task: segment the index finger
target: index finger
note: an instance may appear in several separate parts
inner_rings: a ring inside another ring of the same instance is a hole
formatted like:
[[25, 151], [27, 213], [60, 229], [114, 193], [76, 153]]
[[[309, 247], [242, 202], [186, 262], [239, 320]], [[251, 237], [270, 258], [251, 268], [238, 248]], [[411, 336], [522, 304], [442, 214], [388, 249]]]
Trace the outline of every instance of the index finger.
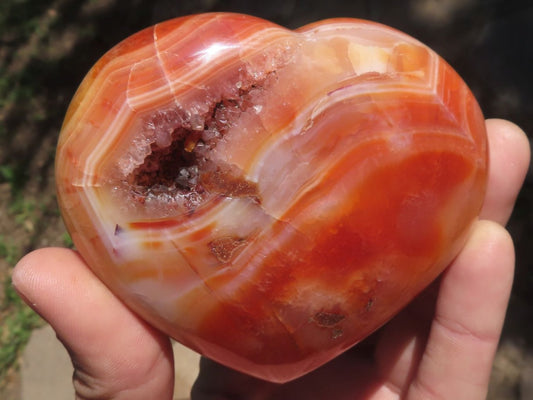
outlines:
[[481, 219], [489, 219], [502, 225], [506, 224], [512, 212], [517, 197], [526, 175], [530, 159], [530, 148], [528, 139], [524, 132], [516, 125], [508, 121], [497, 119], [491, 119], [486, 121], [489, 146], [489, 155], [490, 159], [489, 174], [486, 198], [480, 215]]

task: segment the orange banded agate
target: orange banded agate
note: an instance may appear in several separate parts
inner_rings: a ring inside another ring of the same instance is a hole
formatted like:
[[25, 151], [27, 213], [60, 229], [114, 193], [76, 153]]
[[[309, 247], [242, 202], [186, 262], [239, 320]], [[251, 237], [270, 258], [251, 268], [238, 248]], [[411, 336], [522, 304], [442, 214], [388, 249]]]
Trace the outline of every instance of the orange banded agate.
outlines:
[[65, 222], [75, 245], [95, 273], [120, 299], [149, 323], [198, 352], [232, 368], [269, 381], [284, 382], [300, 376], [329, 361], [379, 328], [438, 276], [463, 246], [466, 234], [481, 209], [486, 185], [487, 149], [484, 120], [475, 99], [461, 78], [432, 50], [407, 35], [376, 23], [351, 19], [326, 20], [291, 31], [261, 19], [237, 14], [213, 13], [175, 19], [148, 28], [118, 44], [98, 61], [80, 86], [67, 113], [58, 144], [56, 163], [57, 194]]

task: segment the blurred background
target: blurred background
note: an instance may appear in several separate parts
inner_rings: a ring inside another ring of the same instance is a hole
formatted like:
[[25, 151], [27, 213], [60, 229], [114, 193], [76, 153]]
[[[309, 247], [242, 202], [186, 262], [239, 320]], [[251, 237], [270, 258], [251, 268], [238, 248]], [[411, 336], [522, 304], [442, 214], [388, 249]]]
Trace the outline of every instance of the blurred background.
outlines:
[[[487, 118], [507, 118], [518, 124], [532, 137], [533, 126], [533, 2], [516, 0], [307, 0], [272, 0], [257, 2], [242, 0], [0, 0], [0, 11], [0, 399], [20, 399], [20, 356], [33, 330], [45, 324], [19, 300], [10, 285], [10, 271], [20, 256], [35, 248], [54, 245], [71, 246], [71, 241], [61, 222], [55, 199], [53, 172], [55, 144], [67, 106], [82, 78], [99, 57], [119, 41], [139, 30], [159, 21], [187, 14], [215, 11], [234, 11], [259, 16], [290, 28], [295, 28], [316, 20], [333, 17], [351, 17], [369, 19], [395, 27], [421, 40], [442, 55], [462, 76], [474, 92]], [[502, 339], [493, 370], [489, 399], [533, 400], [533, 212], [533, 173], [531, 168], [508, 227], [515, 241], [517, 253], [516, 279]]]

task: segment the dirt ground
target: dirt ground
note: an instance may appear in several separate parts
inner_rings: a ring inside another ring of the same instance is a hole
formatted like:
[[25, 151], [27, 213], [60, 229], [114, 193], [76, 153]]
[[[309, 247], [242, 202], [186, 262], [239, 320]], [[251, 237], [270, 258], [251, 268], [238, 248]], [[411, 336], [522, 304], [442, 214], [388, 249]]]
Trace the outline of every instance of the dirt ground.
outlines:
[[[494, 0], [414, 0], [322, 1], [272, 0], [265, 2], [194, 0], [86, 0], [3, 0], [0, 6], [0, 247], [0, 281], [7, 281], [14, 260], [32, 249], [53, 245], [69, 245], [56, 205], [53, 177], [54, 148], [64, 113], [77, 86], [87, 71], [102, 54], [123, 38], [153, 23], [176, 16], [209, 11], [235, 11], [259, 16], [292, 28], [320, 19], [339, 16], [371, 19], [400, 29], [418, 38], [439, 52], [464, 78], [476, 95], [487, 117], [507, 118], [519, 124], [527, 132], [533, 132], [533, 79], [529, 76], [533, 66], [533, 6], [530, 1]], [[533, 198], [533, 172], [531, 169], [508, 227], [515, 240], [517, 252], [516, 281], [500, 348], [496, 360], [489, 399], [525, 400], [533, 380], [533, 310], [532, 306], [533, 282], [533, 216], [531, 209]], [[16, 393], [16, 372], [9, 375], [11, 393]], [[5, 296], [0, 286], [0, 305]], [[6, 393], [0, 393], [0, 398], [8, 398]], [[7, 316], [0, 313], [0, 322]]]

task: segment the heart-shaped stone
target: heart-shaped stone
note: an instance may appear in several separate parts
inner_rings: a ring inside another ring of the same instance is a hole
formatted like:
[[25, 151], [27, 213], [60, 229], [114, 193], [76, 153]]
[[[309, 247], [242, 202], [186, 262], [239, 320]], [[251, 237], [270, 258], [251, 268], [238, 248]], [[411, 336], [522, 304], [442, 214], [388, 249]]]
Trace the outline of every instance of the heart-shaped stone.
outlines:
[[149, 323], [193, 349], [225, 365], [269, 381], [284, 382], [309, 372], [357, 343], [385, 323], [442, 272], [463, 245], [467, 231], [481, 209], [486, 184], [487, 154], [484, 119], [474, 98], [462, 79], [433, 51], [407, 35], [376, 23], [349, 19], [326, 20], [292, 31], [254, 17], [224, 13], [197, 15], [164, 22], [130, 37], [107, 53], [88, 73], [71, 104], [60, 136], [56, 163], [58, 195], [64, 219], [76, 246], [98, 277], [123, 301]]

